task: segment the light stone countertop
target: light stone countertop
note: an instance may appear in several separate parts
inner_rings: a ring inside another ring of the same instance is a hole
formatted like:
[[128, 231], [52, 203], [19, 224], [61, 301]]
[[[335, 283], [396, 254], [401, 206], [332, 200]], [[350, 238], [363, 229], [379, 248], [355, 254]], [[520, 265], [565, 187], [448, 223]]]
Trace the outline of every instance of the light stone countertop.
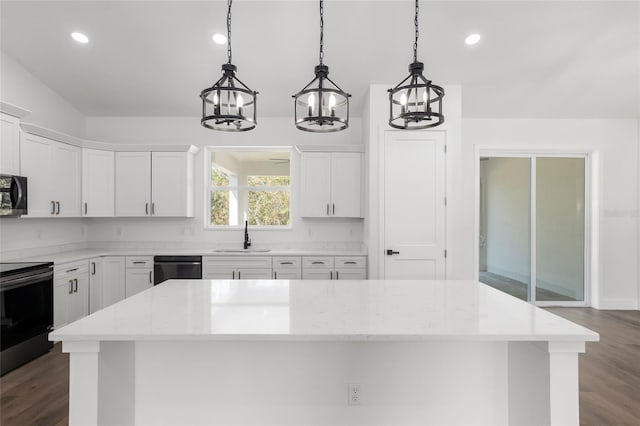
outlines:
[[181, 280], [169, 280], [50, 333], [50, 339], [56, 341], [129, 341], [152, 340], [177, 341], [194, 340], [233, 341], [414, 341], [437, 340], [510, 341], [599, 341], [597, 333], [480, 283], [473, 281], [438, 281], [378, 280], [361, 281]]
[[219, 252], [214, 248], [179, 248], [175, 249], [163, 248], [153, 249], [131, 248], [127, 249], [123, 248], [107, 248], [103, 249], [85, 249], [44, 254], [14, 258], [6, 262], [51, 262], [58, 264], [90, 259], [103, 256], [143, 256], [166, 255], [186, 255], [209, 256], [366, 256], [367, 252], [363, 250], [335, 249], [274, 249], [267, 252]]

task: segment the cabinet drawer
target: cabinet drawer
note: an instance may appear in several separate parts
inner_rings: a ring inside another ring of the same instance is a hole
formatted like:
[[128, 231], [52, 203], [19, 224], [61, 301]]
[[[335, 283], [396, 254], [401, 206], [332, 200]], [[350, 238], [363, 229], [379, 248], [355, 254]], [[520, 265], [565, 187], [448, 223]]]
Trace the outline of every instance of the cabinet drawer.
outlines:
[[303, 259], [303, 269], [311, 269], [318, 268], [325, 269], [330, 268], [328, 269], [333, 269], [334, 265], [334, 258], [331, 256], [304, 256]]
[[344, 269], [349, 268], [366, 268], [366, 256], [335, 256], [335, 268], [340, 268]]
[[88, 260], [84, 260], [80, 261], [72, 262], [62, 264], [58, 264], [54, 265], [54, 276], [63, 276], [68, 274], [72, 274], [76, 275], [81, 274], [86, 274], [88, 271]]
[[154, 262], [153, 256], [126, 256], [126, 268], [153, 268]]
[[207, 256], [203, 258], [203, 273], [216, 272], [221, 269], [228, 268], [272, 268], [272, 258], [269, 256]]
[[273, 257], [273, 268], [278, 270], [283, 269], [300, 269], [302, 259], [298, 256], [287, 256], [285, 257], [282, 256], [278, 257]]

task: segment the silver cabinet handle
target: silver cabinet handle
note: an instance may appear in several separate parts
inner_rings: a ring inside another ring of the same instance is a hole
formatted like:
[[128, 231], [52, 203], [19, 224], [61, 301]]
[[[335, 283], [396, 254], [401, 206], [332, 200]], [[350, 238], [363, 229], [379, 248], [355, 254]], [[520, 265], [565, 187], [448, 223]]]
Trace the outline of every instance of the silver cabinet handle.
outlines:
[[57, 210], [56, 215], [59, 215], [60, 213], [60, 202], [58, 201], [56, 201]]
[[146, 261], [134, 261], [131, 263], [136, 264], [146, 264]]
[[277, 279], [277, 271], [274, 271], [274, 279]]
[[333, 280], [333, 271], [330, 271], [330, 280]]
[[96, 266], [95, 262], [92, 262], [92, 275], [95, 275], [96, 273]]
[[153, 271], [149, 271], [149, 282], [152, 283], [153, 283], [153, 281], [152, 277]]
[[335, 215], [335, 203], [333, 203], [332, 206], [332, 214]]
[[235, 279], [235, 271], [232, 271], [232, 279]]
[[147, 203], [149, 202], [145, 203], [145, 211], [146, 215], [149, 215], [149, 203]]
[[328, 202], [327, 204], [327, 216], [329, 216], [330, 212], [330, 206]]
[[72, 294], [73, 292], [73, 280], [69, 280], [69, 290], [68, 294]]
[[287, 261], [285, 262], [280, 262], [281, 265], [292, 265], [293, 263], [294, 262]]
[[349, 264], [354, 265], [358, 263], [354, 261], [345, 261], [344, 263], [345, 265]]
[[336, 271], [336, 280], [339, 280], [339, 271]]
[[86, 201], [84, 204], [84, 213], [86, 216], [88, 208], [88, 204]]
[[316, 265], [319, 264], [319, 265], [323, 265], [326, 263], [323, 261], [312, 261], [312, 264]]
[[151, 204], [151, 215], [155, 215], [155, 204], [153, 201]]
[[238, 271], [238, 278], [240, 281], [241, 277], [241, 273], [242, 272]]
[[72, 272], [75, 271], [76, 271], [80, 268], [72, 268], [74, 269], [67, 270], [66, 273]]
[[55, 202], [53, 201], [51, 201], [51, 212], [50, 212], [53, 216], [55, 213]]
[[75, 285], [74, 289], [74, 293], [77, 293], [78, 289], [78, 281], [79, 280], [75, 279], [73, 280]]

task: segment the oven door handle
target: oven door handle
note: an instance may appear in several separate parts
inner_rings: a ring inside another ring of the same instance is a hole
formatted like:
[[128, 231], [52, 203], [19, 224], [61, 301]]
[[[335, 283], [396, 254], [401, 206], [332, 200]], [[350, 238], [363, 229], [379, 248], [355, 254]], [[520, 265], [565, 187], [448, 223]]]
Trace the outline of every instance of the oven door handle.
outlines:
[[33, 281], [39, 281], [43, 279], [52, 278], [54, 272], [49, 271], [27, 276], [23, 276], [12, 280], [4, 280], [0, 285], [0, 291], [5, 291], [26, 286], [31, 285]]

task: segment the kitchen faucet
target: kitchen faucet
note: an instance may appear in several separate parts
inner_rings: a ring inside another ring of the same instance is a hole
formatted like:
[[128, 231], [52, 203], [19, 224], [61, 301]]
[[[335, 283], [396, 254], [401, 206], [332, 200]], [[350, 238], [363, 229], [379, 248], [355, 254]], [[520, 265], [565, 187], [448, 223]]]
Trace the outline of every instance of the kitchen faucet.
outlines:
[[249, 238], [248, 229], [248, 222], [249, 221], [245, 220], [244, 243], [244, 248], [245, 250], [249, 248], [251, 245], [251, 239]]

